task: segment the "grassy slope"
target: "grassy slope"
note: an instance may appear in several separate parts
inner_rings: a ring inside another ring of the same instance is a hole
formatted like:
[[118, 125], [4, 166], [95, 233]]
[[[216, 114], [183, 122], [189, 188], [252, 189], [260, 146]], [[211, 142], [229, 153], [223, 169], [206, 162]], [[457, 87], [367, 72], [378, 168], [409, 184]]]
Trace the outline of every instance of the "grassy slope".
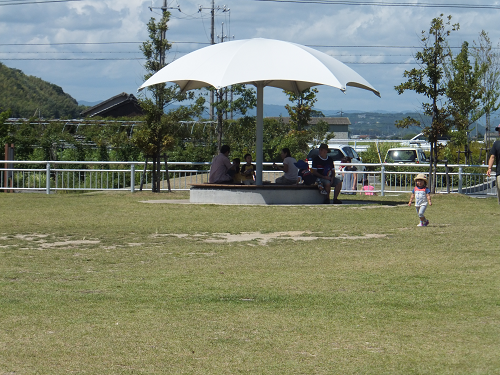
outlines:
[[[497, 228], [500, 211], [495, 199], [475, 199], [459, 196], [435, 196], [427, 213], [432, 226], [418, 229], [415, 211], [405, 206], [408, 197], [375, 197], [378, 203], [367, 205], [275, 207], [145, 204], [139, 201], [159, 198], [151, 193], [123, 194], [92, 194], [74, 195], [0, 194], [0, 373], [43, 374], [84, 373], [267, 374], [493, 374], [500, 368], [499, 234]], [[217, 233], [240, 234], [246, 232], [276, 233], [290, 231], [312, 231], [304, 236], [324, 237], [308, 241], [288, 240], [217, 242]], [[161, 194], [160, 198], [177, 198], [183, 194]]]

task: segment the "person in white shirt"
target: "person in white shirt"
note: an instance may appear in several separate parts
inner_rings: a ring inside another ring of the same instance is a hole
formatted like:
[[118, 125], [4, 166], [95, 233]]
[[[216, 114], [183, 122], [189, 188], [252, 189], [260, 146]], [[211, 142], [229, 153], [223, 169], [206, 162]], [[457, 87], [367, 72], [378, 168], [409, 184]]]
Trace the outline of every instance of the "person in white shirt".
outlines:
[[276, 179], [275, 182], [276, 184], [285, 185], [290, 185], [297, 184], [298, 174], [298, 169], [295, 165], [296, 159], [292, 157], [289, 149], [284, 147], [281, 151], [280, 155], [283, 160], [283, 165], [278, 165], [275, 163], [273, 163], [273, 168], [281, 170], [284, 172], [284, 175]]

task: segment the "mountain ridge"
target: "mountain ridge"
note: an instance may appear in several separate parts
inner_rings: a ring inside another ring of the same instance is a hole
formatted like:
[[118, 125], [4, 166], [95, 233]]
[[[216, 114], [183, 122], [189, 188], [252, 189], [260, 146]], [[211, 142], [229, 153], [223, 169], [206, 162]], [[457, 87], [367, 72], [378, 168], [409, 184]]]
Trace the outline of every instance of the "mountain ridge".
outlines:
[[78, 116], [80, 112], [80, 108], [77, 101], [68, 94], [64, 92], [62, 88], [54, 84], [45, 81], [38, 77], [25, 75], [21, 70], [10, 68], [0, 62], [0, 113], [10, 109], [12, 117], [27, 118], [33, 117], [56, 118], [73, 118]]

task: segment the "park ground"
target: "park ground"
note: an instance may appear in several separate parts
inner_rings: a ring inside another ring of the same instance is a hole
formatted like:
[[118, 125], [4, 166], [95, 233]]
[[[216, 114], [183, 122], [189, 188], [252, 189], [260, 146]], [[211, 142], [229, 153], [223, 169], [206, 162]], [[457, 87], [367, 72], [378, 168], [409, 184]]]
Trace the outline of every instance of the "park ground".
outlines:
[[409, 194], [379, 197], [349, 196], [345, 205], [287, 206], [187, 205], [187, 193], [138, 193], [97, 192], [81, 194], [0, 194], [0, 374], [445, 374], [500, 374], [500, 208], [495, 198], [478, 199], [454, 194], [433, 196], [433, 205], [426, 211], [430, 227], [417, 227], [418, 219], [414, 209], [407, 206]]

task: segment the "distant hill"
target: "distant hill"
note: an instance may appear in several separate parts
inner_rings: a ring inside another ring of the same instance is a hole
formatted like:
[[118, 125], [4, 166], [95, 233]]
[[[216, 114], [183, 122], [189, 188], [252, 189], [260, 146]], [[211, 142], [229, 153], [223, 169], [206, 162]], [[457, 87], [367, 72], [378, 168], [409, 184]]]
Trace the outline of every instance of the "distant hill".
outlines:
[[99, 104], [105, 100], [95, 101], [91, 102], [82, 100], [78, 100], [78, 104], [81, 106], [90, 107], [92, 107], [98, 104]]
[[25, 75], [21, 70], [9, 68], [0, 62], [0, 113], [9, 109], [12, 111], [12, 117], [24, 118], [39, 117], [55, 119], [60, 118], [78, 118], [81, 110], [76, 100], [69, 95], [65, 93], [61, 87], [47, 82], [37, 77]]

